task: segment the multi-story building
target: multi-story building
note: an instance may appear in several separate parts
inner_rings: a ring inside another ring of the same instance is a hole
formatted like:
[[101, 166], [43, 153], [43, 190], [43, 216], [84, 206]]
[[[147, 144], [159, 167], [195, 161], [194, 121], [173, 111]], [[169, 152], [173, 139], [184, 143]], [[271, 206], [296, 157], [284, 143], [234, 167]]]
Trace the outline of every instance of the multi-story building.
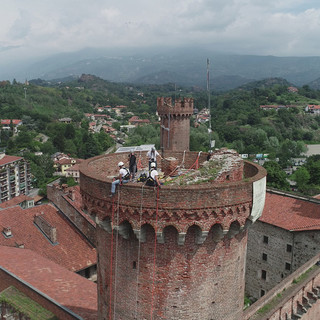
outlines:
[[257, 299], [263, 296], [270, 290], [313, 257], [320, 252], [320, 200], [287, 194], [280, 192], [269, 190], [266, 196], [266, 202], [261, 218], [249, 229], [246, 276], [246, 294]]
[[12, 156], [1, 154], [0, 157], [0, 202], [4, 202], [22, 194], [27, 195], [31, 188], [31, 176], [30, 167], [27, 161], [25, 161], [23, 157]]

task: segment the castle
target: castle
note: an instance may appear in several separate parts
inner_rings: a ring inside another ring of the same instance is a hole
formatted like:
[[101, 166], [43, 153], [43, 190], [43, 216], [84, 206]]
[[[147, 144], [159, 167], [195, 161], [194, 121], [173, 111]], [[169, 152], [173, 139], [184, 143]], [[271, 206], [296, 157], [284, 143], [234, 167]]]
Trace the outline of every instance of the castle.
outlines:
[[[112, 176], [117, 174], [117, 163], [126, 159], [126, 154], [117, 153], [93, 158], [81, 163], [81, 190], [84, 209], [90, 214], [97, 224], [98, 280], [98, 319], [196, 319], [237, 320], [242, 319], [243, 311], [245, 265], [248, 228], [260, 217], [264, 205], [266, 186], [266, 171], [261, 167], [253, 163], [238, 161], [227, 161], [227, 168], [221, 169], [218, 178], [197, 184], [165, 184], [161, 189], [143, 186], [136, 183], [128, 183], [119, 187], [115, 198], [109, 198]], [[193, 109], [193, 99], [176, 100], [173, 104], [169, 98], [158, 98], [158, 113], [161, 119], [161, 142], [163, 171], [168, 171], [168, 163], [181, 163], [186, 168], [201, 168], [207, 160], [207, 153], [189, 152], [189, 124]], [[235, 156], [230, 150], [217, 151], [217, 159], [228, 159]]]

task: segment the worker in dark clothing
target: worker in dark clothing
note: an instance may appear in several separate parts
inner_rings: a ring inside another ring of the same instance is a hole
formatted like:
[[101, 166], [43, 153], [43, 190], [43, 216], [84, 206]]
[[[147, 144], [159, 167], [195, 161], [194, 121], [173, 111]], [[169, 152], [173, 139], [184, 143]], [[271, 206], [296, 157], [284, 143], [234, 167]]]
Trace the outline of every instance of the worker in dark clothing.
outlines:
[[132, 150], [128, 156], [129, 163], [130, 179], [131, 181], [135, 179], [135, 175], [137, 171], [137, 166], [135, 152], [133, 151]]

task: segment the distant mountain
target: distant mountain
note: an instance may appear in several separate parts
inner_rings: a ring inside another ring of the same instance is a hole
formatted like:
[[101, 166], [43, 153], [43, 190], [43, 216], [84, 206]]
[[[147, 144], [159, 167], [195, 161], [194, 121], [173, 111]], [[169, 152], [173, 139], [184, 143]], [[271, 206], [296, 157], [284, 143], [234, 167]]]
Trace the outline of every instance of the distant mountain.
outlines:
[[320, 78], [318, 78], [314, 80], [306, 84], [311, 88], [316, 90], [320, 90]]
[[276, 85], [287, 86], [292, 86], [292, 83], [288, 82], [286, 79], [280, 78], [269, 78], [261, 80], [257, 81], [254, 81], [250, 82], [238, 87], [238, 89], [249, 90], [251, 90], [255, 88], [270, 88]]
[[190, 48], [170, 49], [166, 48], [144, 49], [123, 49], [119, 50], [113, 49], [91, 49], [72, 53], [56, 55], [33, 64], [21, 71], [24, 79], [40, 78], [45, 80], [56, 79], [84, 74], [93, 74], [103, 79], [116, 82], [123, 82], [153, 84], [175, 83], [179, 85], [206, 87], [206, 59], [210, 58], [210, 76], [212, 89], [225, 90], [234, 88], [254, 80], [259, 80], [267, 78], [284, 78], [294, 85], [301, 86], [319, 78], [320, 74], [320, 57], [285, 57], [242, 55], [215, 53], [211, 51], [199, 48]]

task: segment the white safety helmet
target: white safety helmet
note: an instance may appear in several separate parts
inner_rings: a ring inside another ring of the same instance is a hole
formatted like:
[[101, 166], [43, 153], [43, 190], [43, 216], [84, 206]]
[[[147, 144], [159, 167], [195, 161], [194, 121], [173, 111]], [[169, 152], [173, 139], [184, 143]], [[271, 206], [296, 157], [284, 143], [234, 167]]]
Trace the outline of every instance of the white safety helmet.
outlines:
[[154, 162], [153, 161], [150, 165], [151, 168], [155, 168], [156, 167], [156, 163]]
[[124, 164], [121, 160], [118, 164], [118, 167], [120, 167], [124, 165]]

